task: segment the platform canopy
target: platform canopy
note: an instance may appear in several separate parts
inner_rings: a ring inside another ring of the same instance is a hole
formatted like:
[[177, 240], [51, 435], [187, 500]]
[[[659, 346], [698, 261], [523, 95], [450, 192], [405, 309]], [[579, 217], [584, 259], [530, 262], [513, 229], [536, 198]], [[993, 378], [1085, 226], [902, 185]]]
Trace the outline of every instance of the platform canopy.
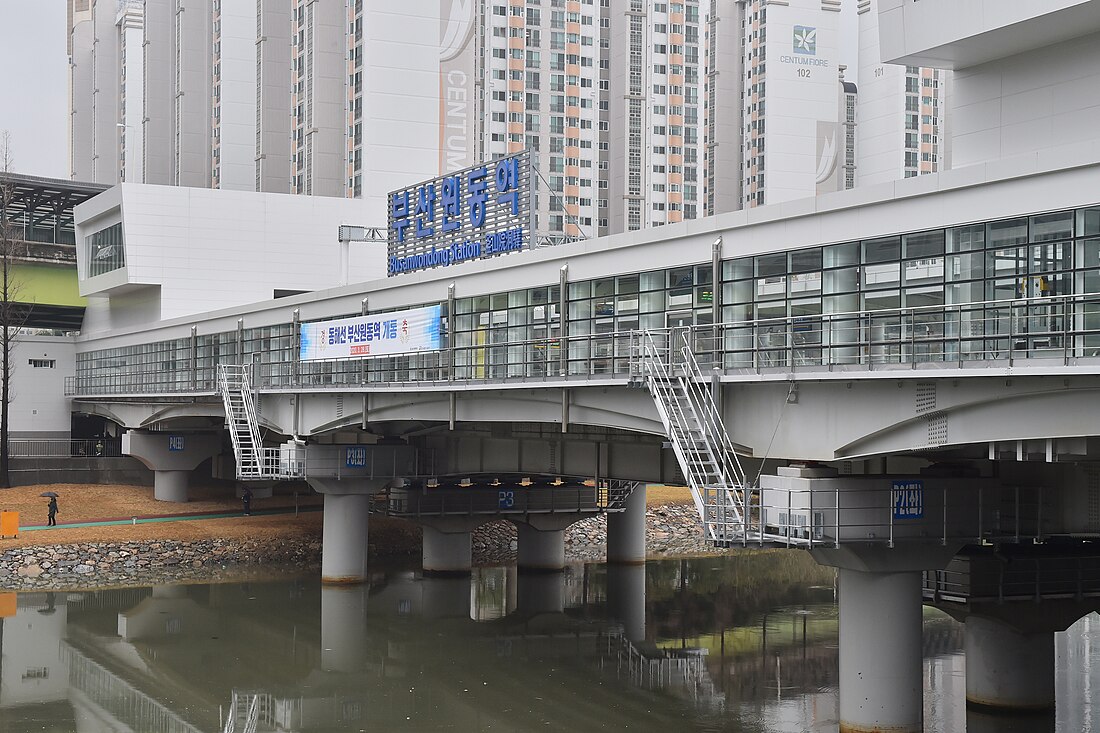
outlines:
[[27, 306], [24, 327], [77, 331], [82, 323], [85, 301], [79, 295], [77, 281], [75, 235], [73, 212], [75, 206], [108, 189], [107, 185], [0, 172], [0, 187], [6, 188], [6, 206], [0, 214], [10, 223], [14, 238], [12, 254], [15, 260], [15, 276], [19, 283], [19, 299]]

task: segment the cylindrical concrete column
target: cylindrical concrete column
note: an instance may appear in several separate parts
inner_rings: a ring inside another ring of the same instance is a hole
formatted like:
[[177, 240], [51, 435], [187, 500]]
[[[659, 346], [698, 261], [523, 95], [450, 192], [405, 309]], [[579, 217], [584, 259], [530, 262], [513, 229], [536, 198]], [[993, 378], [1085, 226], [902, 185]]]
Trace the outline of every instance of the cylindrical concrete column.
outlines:
[[608, 613], [610, 617], [622, 623], [625, 636], [630, 642], [640, 642], [645, 640], [646, 620], [645, 597], [646, 569], [644, 565], [628, 565], [620, 564], [607, 566], [607, 593]]
[[965, 623], [966, 697], [968, 703], [991, 709], [997, 709], [1009, 712], [1050, 710], [1055, 707], [1055, 649], [1053, 632], [1022, 633], [1000, 622], [985, 617], [970, 615]]
[[189, 501], [188, 487], [191, 470], [154, 470], [154, 496], [155, 500], [170, 502], [185, 503]]
[[430, 525], [423, 525], [422, 559], [423, 571], [430, 573], [469, 573], [472, 566], [472, 554], [471, 531], [444, 532]]
[[368, 514], [371, 496], [364, 494], [325, 494], [323, 508], [322, 565], [322, 583], [361, 583], [367, 578], [367, 567]]
[[864, 572], [840, 568], [839, 639], [840, 733], [868, 733], [872, 731], [890, 731], [894, 733], [921, 733], [923, 717], [922, 690], [922, 620], [921, 573], [917, 571], [895, 572]]
[[517, 565], [520, 570], [551, 571], [559, 571], [565, 568], [564, 529], [537, 529], [525, 523], [517, 522]]
[[607, 514], [607, 563], [644, 564], [646, 557], [646, 491], [645, 484], [640, 484], [625, 501], [625, 511]]
[[321, 667], [323, 671], [347, 673], [359, 671], [364, 665], [366, 653], [366, 587], [334, 587], [321, 587]]

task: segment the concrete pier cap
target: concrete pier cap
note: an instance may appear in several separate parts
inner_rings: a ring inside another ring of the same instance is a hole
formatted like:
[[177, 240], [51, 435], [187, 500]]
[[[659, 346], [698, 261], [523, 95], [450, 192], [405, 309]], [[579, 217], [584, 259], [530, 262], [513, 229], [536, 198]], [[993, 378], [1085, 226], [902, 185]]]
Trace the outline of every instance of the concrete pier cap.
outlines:
[[122, 437], [122, 454], [132, 456], [154, 472], [154, 496], [155, 500], [184, 503], [189, 500], [188, 489], [191, 472], [207, 459], [219, 454], [222, 446], [221, 435], [217, 433], [207, 433], [129, 430]]

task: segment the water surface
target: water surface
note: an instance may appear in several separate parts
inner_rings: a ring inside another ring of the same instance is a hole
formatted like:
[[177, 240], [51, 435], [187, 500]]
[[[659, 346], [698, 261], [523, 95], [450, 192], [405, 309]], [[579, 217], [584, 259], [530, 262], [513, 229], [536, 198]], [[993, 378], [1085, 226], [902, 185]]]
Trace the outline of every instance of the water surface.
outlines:
[[[415, 569], [378, 567], [365, 587], [323, 589], [315, 578], [67, 593], [0, 595], [0, 668], [0, 732], [137, 731], [141, 733], [218, 733], [232, 717], [234, 731], [246, 730], [251, 707], [258, 731], [325, 733], [343, 731], [835, 731], [837, 727], [837, 606], [832, 571], [815, 566], [804, 553], [782, 552], [717, 558], [659, 561], [635, 569], [575, 564], [562, 574], [520, 575], [512, 568], [480, 568], [472, 578], [427, 578]], [[944, 614], [926, 608], [924, 631], [926, 730], [946, 733], [1015, 730], [1093, 731], [1094, 690], [1100, 690], [1100, 617], [1092, 614], [1058, 637], [1058, 716], [1017, 722], [966, 713], [962, 627]]]

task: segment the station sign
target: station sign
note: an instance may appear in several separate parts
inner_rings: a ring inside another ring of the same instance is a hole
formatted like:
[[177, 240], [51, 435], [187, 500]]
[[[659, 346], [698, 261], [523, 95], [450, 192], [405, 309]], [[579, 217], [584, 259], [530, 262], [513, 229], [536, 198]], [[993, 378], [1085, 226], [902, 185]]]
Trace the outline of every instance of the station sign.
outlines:
[[379, 357], [441, 350], [441, 305], [425, 307], [381, 314], [300, 324], [299, 360], [304, 361]]
[[894, 481], [892, 485], [891, 499], [893, 511], [893, 518], [897, 520], [922, 519], [924, 515], [924, 491], [923, 480], [910, 480], [908, 481]]
[[528, 150], [486, 164], [478, 165], [388, 194], [387, 269], [389, 276], [436, 267], [442, 267], [522, 250], [531, 246], [533, 173]]

